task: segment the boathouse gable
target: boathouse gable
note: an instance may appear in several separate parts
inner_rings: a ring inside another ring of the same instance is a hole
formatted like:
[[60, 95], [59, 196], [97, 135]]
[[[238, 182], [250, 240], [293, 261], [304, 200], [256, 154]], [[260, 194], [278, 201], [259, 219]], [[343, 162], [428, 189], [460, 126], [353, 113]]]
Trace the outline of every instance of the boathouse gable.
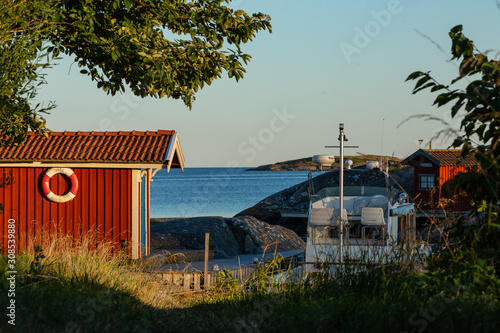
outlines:
[[[67, 235], [77, 240], [85, 236], [94, 240], [96, 245], [103, 242], [113, 245], [114, 252], [122, 249], [133, 258], [139, 258], [150, 253], [149, 237], [150, 183], [158, 169], [184, 168], [184, 158], [177, 132], [159, 130], [155, 132], [51, 132], [47, 138], [30, 132], [23, 146], [3, 148], [0, 154], [0, 199], [3, 209], [0, 213], [0, 249], [6, 250], [9, 220], [15, 222], [17, 246], [15, 251], [19, 253], [58, 235]], [[47, 196], [47, 188], [59, 197], [75, 188], [74, 181], [78, 182], [77, 191], [73, 198], [64, 196], [63, 202], [57, 202]], [[62, 173], [63, 169], [73, 174], [72, 180]], [[50, 169], [53, 176], [45, 177]], [[49, 183], [44, 188], [43, 179]]]
[[[401, 162], [401, 164], [414, 167], [413, 180], [413, 192], [416, 199], [421, 206], [427, 209], [435, 209], [442, 204], [443, 199], [449, 199], [443, 191], [443, 186], [451, 181], [458, 173], [467, 172], [472, 168], [478, 166], [472, 154], [464, 158], [461, 156], [461, 150], [447, 149], [419, 149]], [[469, 200], [471, 199], [466, 195], [461, 194], [456, 196], [454, 201], [449, 208], [453, 211], [465, 211], [470, 210]]]

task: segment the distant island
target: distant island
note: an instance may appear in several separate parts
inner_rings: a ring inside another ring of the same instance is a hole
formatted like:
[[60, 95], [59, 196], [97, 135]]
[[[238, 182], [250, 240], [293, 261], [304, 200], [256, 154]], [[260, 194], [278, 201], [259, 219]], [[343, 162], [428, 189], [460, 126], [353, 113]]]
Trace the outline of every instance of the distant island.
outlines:
[[[275, 163], [273, 164], [262, 165], [255, 168], [248, 169], [245, 171], [299, 171], [316, 170], [316, 166], [313, 162], [311, 157], [304, 158]], [[353, 162], [352, 168], [357, 168], [365, 166], [367, 161], [381, 161], [381, 156], [377, 155], [369, 155], [361, 154], [354, 156], [345, 156], [345, 160], [351, 159]], [[402, 159], [386, 156], [382, 156], [382, 159], [384, 164], [388, 162], [390, 169], [401, 169], [400, 163]], [[338, 168], [339, 166], [338, 157], [336, 157], [332, 168]]]

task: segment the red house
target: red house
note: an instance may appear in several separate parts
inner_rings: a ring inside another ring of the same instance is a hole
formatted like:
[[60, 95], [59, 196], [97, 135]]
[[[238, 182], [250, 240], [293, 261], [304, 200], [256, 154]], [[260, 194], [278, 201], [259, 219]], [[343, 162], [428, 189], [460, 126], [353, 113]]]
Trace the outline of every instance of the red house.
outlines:
[[[470, 196], [463, 194], [459, 194], [451, 198], [450, 193], [446, 193], [444, 184], [455, 177], [460, 172], [466, 172], [477, 165], [473, 155], [469, 154], [465, 159], [460, 156], [461, 150], [425, 149], [420, 149], [402, 161], [401, 164], [413, 166], [414, 170], [413, 177], [413, 191], [415, 202], [419, 204], [421, 208], [434, 210], [437, 209], [445, 209], [457, 212], [470, 210]], [[449, 203], [447, 199], [453, 199]]]
[[177, 133], [173, 131], [158, 130], [157, 132], [52, 132], [46, 137], [29, 133], [23, 146], [0, 149], [0, 204], [4, 207], [0, 212], [0, 249], [5, 253], [7, 248], [9, 229], [15, 229], [16, 253], [28, 250], [35, 245], [39, 245], [54, 236], [62, 234], [78, 239], [88, 237], [97, 243], [104, 242], [113, 246], [113, 252], [123, 248], [133, 259], [149, 254], [149, 234], [150, 182], [159, 169], [184, 168], [184, 158]]

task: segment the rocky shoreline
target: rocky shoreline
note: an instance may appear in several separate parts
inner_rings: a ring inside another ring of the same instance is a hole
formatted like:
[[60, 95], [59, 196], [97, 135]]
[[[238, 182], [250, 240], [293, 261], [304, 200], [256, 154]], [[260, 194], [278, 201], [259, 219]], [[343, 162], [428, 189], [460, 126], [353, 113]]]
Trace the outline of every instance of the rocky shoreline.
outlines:
[[301, 171], [316, 170], [316, 165], [312, 161], [312, 157], [307, 157], [309, 158], [304, 158], [300, 159], [287, 161], [283, 162], [273, 163], [275, 164], [262, 165], [258, 167], [245, 170], [246, 171]]
[[[297, 159], [271, 164], [263, 165], [253, 168], [246, 169], [245, 171], [303, 171], [316, 170], [317, 168], [311, 157], [307, 157], [305, 158]], [[375, 155], [365, 155], [361, 154], [356, 156], [346, 156], [345, 160], [349, 159], [353, 161], [352, 168], [364, 168], [367, 161], [379, 161], [382, 157]], [[383, 156], [382, 159], [388, 162], [390, 167], [399, 167], [401, 159], [393, 157]], [[334, 169], [340, 167], [337, 160], [333, 165]]]
[[286, 251], [300, 249], [305, 249], [305, 242], [293, 231], [284, 227], [270, 224], [251, 216], [239, 216], [234, 218], [214, 217], [198, 217], [168, 220], [168, 223], [159, 223], [151, 226], [151, 249], [183, 249], [204, 250], [205, 233], [210, 233], [210, 250], [215, 250], [215, 259], [222, 259], [231, 258], [240, 254], [254, 254]]

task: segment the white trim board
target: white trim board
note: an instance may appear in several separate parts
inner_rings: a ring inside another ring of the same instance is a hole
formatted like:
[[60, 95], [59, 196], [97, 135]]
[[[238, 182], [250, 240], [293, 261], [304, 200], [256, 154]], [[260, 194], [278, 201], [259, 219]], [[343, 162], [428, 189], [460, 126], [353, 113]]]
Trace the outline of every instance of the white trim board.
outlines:
[[169, 172], [176, 153], [178, 158], [181, 170], [183, 171], [184, 170], [185, 160], [183, 153], [177, 133], [174, 133], [174, 134], [170, 140], [165, 158], [163, 159], [167, 162], [166, 166], [167, 172]]
[[140, 193], [140, 170], [132, 170], [131, 189], [131, 251], [131, 255], [132, 259], [139, 259], [141, 255], [140, 250], [140, 211], [139, 207]]

